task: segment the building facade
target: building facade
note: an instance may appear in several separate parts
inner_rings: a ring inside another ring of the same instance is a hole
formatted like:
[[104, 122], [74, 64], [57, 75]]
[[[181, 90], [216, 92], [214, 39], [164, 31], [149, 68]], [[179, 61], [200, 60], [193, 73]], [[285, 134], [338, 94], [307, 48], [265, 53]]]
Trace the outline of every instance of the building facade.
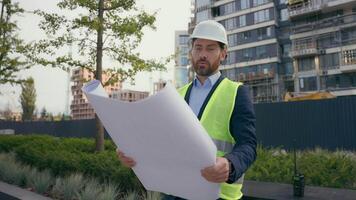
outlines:
[[174, 79], [174, 84], [176, 88], [179, 88], [188, 83], [189, 79], [189, 60], [188, 56], [189, 52], [189, 46], [188, 41], [189, 43], [189, 35], [187, 31], [176, 31], [175, 34], [175, 58]]
[[[93, 109], [88, 102], [87, 98], [86, 98], [81, 89], [83, 87], [84, 83], [90, 80], [94, 80], [94, 74], [88, 70], [83, 68], [77, 68], [72, 71], [71, 82], [72, 80], [73, 84], [71, 87], [72, 95], [73, 95], [73, 99], [70, 106], [71, 114], [71, 116], [73, 120], [85, 119], [90, 119], [95, 118], [95, 113]], [[104, 87], [105, 91], [108, 93], [109, 97], [112, 97], [113, 92], [115, 92], [121, 89], [121, 83], [118, 82], [113, 85]], [[103, 82], [105, 83], [109, 78], [108, 74], [103, 73], [102, 78]]]
[[140, 91], [128, 90], [120, 90], [116, 92], [113, 92], [112, 97], [114, 99], [118, 99], [123, 101], [134, 102], [145, 98], [149, 96], [149, 92]]
[[336, 96], [356, 94], [356, 0], [306, 0], [302, 1], [298, 0], [289, 0], [288, 8], [290, 19], [293, 24], [290, 37], [292, 41], [291, 56], [293, 58], [295, 91], [298, 92], [329, 91]]
[[227, 59], [221, 68], [222, 74], [233, 80], [243, 82], [250, 87], [251, 95], [255, 103], [281, 101], [286, 92], [310, 92], [329, 91], [336, 96], [356, 94], [356, 20], [356, 0], [350, 0], [251, 0], [195, 0], [194, 17], [187, 27], [191, 33], [195, 25], [201, 21], [211, 19], [220, 23], [227, 29], [229, 50]]
[[284, 36], [280, 30], [288, 31], [289, 26], [287, 6], [285, 1], [261, 0], [195, 0], [195, 16], [194, 21], [189, 24], [189, 28], [203, 20], [212, 19], [222, 24], [227, 31], [228, 37], [228, 54], [227, 59], [221, 68], [222, 74], [232, 80], [243, 82], [250, 87], [250, 91], [254, 102], [271, 102], [280, 100], [283, 92], [289, 85], [281, 84], [285, 78], [283, 73], [289, 70], [285, 69], [287, 65], [282, 62], [288, 62], [288, 56], [284, 56], [281, 47], [290, 45], [290, 41], [287, 32]]

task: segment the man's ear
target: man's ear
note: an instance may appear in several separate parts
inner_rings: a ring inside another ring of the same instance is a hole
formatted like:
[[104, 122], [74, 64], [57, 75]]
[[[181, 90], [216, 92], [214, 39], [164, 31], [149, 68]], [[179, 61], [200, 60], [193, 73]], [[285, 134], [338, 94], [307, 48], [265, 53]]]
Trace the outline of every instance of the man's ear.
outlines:
[[227, 57], [227, 48], [224, 48], [221, 53], [220, 60], [222, 63]]

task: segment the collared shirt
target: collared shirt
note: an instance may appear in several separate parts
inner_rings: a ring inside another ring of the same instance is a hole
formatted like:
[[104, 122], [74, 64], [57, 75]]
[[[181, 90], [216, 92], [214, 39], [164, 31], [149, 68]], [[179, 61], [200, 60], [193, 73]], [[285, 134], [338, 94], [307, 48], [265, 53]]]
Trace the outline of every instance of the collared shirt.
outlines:
[[207, 78], [202, 86], [201, 82], [196, 77], [193, 82], [192, 89], [190, 94], [189, 103], [190, 108], [191, 108], [196, 116], [198, 116], [201, 108], [207, 96], [214, 85], [221, 75], [220, 71], [218, 71], [218, 72], [208, 77], [208, 80]]

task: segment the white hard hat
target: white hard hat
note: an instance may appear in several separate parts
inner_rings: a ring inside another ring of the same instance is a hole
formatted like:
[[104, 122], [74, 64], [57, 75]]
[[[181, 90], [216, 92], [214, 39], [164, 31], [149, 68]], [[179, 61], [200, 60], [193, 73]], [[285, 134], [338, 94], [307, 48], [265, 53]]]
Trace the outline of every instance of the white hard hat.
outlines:
[[220, 42], [226, 45], [228, 44], [227, 40], [227, 36], [225, 28], [219, 23], [213, 20], [205, 20], [207, 21], [203, 21], [197, 24], [191, 36], [191, 39], [197, 38], [204, 39], [212, 40]]

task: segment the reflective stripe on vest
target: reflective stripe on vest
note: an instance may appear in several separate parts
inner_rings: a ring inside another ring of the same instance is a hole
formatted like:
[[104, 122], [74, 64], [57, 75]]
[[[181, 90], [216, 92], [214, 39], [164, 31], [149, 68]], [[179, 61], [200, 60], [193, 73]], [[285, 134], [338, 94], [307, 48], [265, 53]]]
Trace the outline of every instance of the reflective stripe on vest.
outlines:
[[[224, 78], [217, 87], [214, 92], [211, 96], [204, 110], [200, 121], [217, 147], [217, 156], [223, 156], [227, 153], [231, 152], [236, 141], [235, 141], [230, 132], [230, 119], [235, 105], [235, 101], [238, 87], [243, 84], [241, 83], [234, 82]], [[234, 200], [239, 199], [243, 196], [241, 190], [243, 182], [244, 175], [233, 184], [222, 183], [220, 189], [220, 198], [230, 200]], [[181, 96], [184, 98], [186, 94], [191, 83], [184, 86], [178, 90]]]

